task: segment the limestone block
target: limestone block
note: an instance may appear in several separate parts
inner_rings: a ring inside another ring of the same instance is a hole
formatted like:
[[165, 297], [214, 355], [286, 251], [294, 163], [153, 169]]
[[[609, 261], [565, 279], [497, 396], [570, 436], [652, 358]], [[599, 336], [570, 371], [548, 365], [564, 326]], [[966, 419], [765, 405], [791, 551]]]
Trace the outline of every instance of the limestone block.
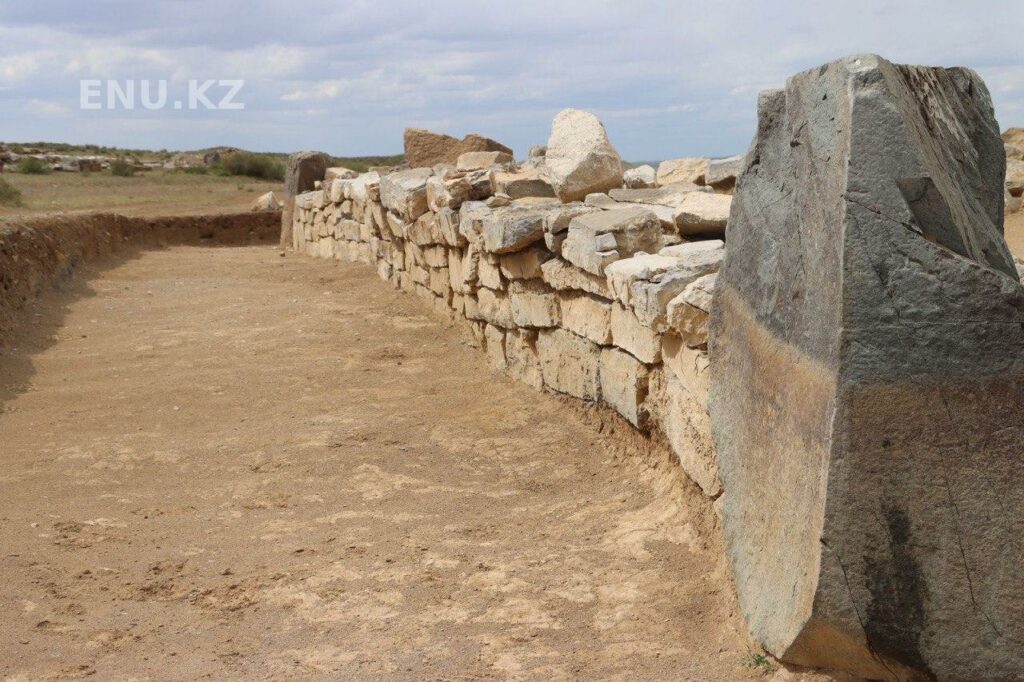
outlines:
[[560, 258], [554, 258], [543, 263], [541, 267], [543, 281], [555, 290], [576, 290], [590, 293], [605, 299], [611, 299], [612, 296], [605, 277], [587, 272]]
[[394, 213], [387, 211], [385, 215], [385, 221], [388, 233], [395, 239], [404, 240], [409, 231], [411, 226]]
[[512, 155], [512, 150], [493, 140], [476, 134], [469, 134], [461, 140], [448, 135], [437, 133], [428, 130], [411, 128], [404, 131], [404, 148], [406, 163], [412, 168], [431, 167], [442, 163], [455, 164], [461, 155], [468, 152], [483, 151], [499, 151]]
[[544, 248], [532, 247], [515, 253], [499, 256], [499, 264], [502, 275], [508, 280], [523, 279], [538, 279], [542, 277], [542, 264], [552, 256]]
[[469, 200], [472, 187], [469, 181], [464, 177], [458, 177], [447, 180], [435, 175], [428, 178], [426, 182], [427, 205], [430, 211], [438, 212], [444, 209], [458, 209], [465, 201]]
[[477, 262], [477, 280], [480, 286], [496, 290], [502, 290], [506, 289], [506, 285], [501, 273], [500, 267], [496, 259], [491, 255], [479, 254]]
[[521, 250], [543, 239], [545, 214], [543, 210], [538, 210], [528, 207], [524, 208], [511, 206], [493, 210], [482, 218], [481, 231], [484, 250], [496, 254], [510, 253]]
[[641, 324], [632, 311], [618, 303], [612, 305], [611, 316], [612, 341], [616, 346], [631, 353], [634, 357], [647, 364], [654, 364], [661, 361], [661, 348], [660, 335], [654, 330]]
[[479, 310], [478, 301], [476, 295], [472, 294], [467, 294], [463, 296], [464, 313], [467, 319], [474, 320], [482, 320], [484, 319]]
[[596, 401], [600, 399], [600, 348], [591, 342], [568, 331], [556, 328], [539, 331], [536, 346], [540, 360], [544, 385], [553, 390], [586, 400]]
[[604, 126], [597, 117], [588, 112], [572, 109], [565, 109], [554, 118], [545, 156], [544, 173], [559, 199], [565, 202], [580, 200], [591, 192], [602, 192], [622, 185], [623, 171], [620, 157], [608, 139]]
[[648, 391], [648, 368], [631, 355], [616, 348], [606, 348], [601, 351], [600, 362], [600, 371], [601, 399], [610, 405], [632, 424], [645, 429], [647, 421], [647, 409], [644, 404]]
[[540, 360], [536, 346], [537, 333], [530, 330], [511, 330], [506, 333], [505, 339], [506, 369], [509, 375], [539, 390], [543, 388], [543, 378]]
[[[695, 482], [708, 497], [718, 496], [722, 491], [709, 417], [705, 406], [683, 387], [671, 371], [659, 368], [651, 372], [647, 407], [660, 427], [688, 477]], [[766, 501], [762, 492], [761, 504]], [[769, 495], [774, 491], [766, 491]]]
[[477, 291], [477, 301], [479, 313], [482, 319], [493, 325], [499, 326], [503, 328], [511, 328], [515, 326], [507, 293], [480, 287]]
[[658, 218], [649, 210], [638, 208], [628, 208], [584, 214], [573, 218], [570, 223], [567, 237], [562, 246], [562, 256], [571, 263], [593, 274], [601, 275], [608, 264], [642, 251], [649, 252], [657, 251], [660, 245], [661, 226]]
[[505, 350], [505, 330], [488, 323], [484, 329], [485, 347], [485, 351], [489, 362], [493, 368], [504, 370], [507, 365]]
[[449, 271], [447, 267], [441, 267], [437, 268], [430, 268], [429, 288], [437, 295], [446, 297], [450, 296], [452, 290], [449, 277]]
[[484, 218], [490, 215], [492, 211], [483, 201], [470, 201], [464, 203], [460, 209], [459, 232], [469, 243], [479, 244], [482, 240], [482, 226]]
[[456, 166], [458, 171], [469, 171], [486, 169], [490, 169], [492, 166], [508, 164], [512, 162], [513, 158], [511, 153], [504, 151], [470, 151], [462, 154], [457, 159]]
[[351, 179], [357, 177], [358, 173], [350, 169], [342, 167], [327, 167], [325, 171], [323, 179], [325, 183], [340, 179], [341, 180]]
[[611, 303], [606, 300], [588, 293], [571, 290], [559, 291], [559, 305], [561, 316], [561, 326], [600, 345], [608, 345], [612, 344], [611, 321]]
[[625, 187], [633, 189], [652, 188], [656, 186], [657, 174], [655, 169], [651, 166], [646, 164], [626, 170], [623, 174], [623, 183]]
[[491, 183], [494, 192], [506, 195], [511, 199], [519, 199], [527, 197], [555, 197], [554, 189], [544, 177], [539, 169], [528, 167], [518, 171], [491, 171]]
[[724, 237], [732, 200], [732, 195], [694, 192], [686, 195], [679, 207], [675, 210], [674, 219], [680, 233], [684, 236]]
[[560, 321], [558, 300], [553, 290], [539, 280], [515, 280], [510, 283], [508, 292], [513, 321], [518, 327], [535, 328], [543, 328], [559, 326]]
[[380, 179], [380, 194], [382, 204], [408, 222], [414, 221], [428, 210], [426, 184], [427, 180], [432, 174], [432, 170], [428, 168], [414, 168], [388, 174]]
[[709, 159], [701, 157], [688, 157], [662, 161], [658, 166], [657, 175], [657, 185], [662, 186], [680, 182], [698, 185], [704, 185]]
[[706, 349], [694, 348], [689, 346], [678, 336], [672, 333], [662, 335], [662, 361], [665, 368], [671, 372], [680, 383], [702, 406], [707, 407], [710, 384], [710, 363]]
[[347, 187], [348, 197], [355, 201], [367, 204], [380, 201], [380, 175], [376, 172], [369, 172], [360, 174], [348, 182]]
[[675, 208], [679, 207], [686, 195], [692, 192], [711, 192], [710, 188], [689, 183], [673, 183], [662, 187], [637, 189], [633, 188], [617, 188], [609, 190], [608, 195], [617, 202], [642, 204], [663, 206]]
[[439, 245], [424, 246], [422, 250], [424, 264], [433, 268], [448, 267], [448, 250], [445, 246]]
[[460, 212], [449, 208], [444, 208], [436, 212], [435, 221], [440, 243], [455, 247], [461, 247], [466, 245], [468, 241], [464, 235], [459, 231], [460, 217]]
[[1024, 295], [1002, 234], [1004, 151], [988, 90], [978, 75], [967, 69], [894, 65], [872, 54], [848, 58], [790, 77], [785, 89], [761, 94], [757, 141], [736, 187], [725, 261], [716, 283], [710, 323], [711, 417], [723, 487], [722, 525], [742, 611], [753, 634], [775, 655], [793, 663], [838, 669], [872, 679], [1019, 679], [1024, 677], [1024, 588], [1019, 551], [1024, 508]]
[[439, 242], [439, 231], [436, 226], [437, 216], [431, 212], [427, 212], [422, 214], [406, 229], [405, 238], [409, 241], [418, 246], [428, 246]]
[[710, 159], [705, 177], [705, 183], [720, 191], [731, 191], [735, 184], [745, 165], [745, 153], [725, 158]]
[[250, 209], [250, 210], [254, 212], [275, 211], [280, 210], [281, 206], [273, 191], [263, 194], [254, 201]]

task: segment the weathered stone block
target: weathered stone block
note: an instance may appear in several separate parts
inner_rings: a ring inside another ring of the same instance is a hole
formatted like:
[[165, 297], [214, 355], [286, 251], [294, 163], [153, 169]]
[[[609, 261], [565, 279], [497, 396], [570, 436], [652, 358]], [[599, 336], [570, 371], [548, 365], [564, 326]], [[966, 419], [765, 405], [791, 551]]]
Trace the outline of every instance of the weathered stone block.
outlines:
[[615, 345], [629, 352], [642, 361], [648, 364], [654, 364], [661, 360], [660, 336], [655, 330], [640, 323], [633, 312], [616, 302], [612, 307], [611, 317], [612, 340]]
[[672, 333], [662, 335], [662, 361], [665, 368], [669, 370], [686, 390], [702, 405], [707, 407], [710, 387], [710, 366], [709, 357], [706, 349], [695, 348], [688, 345], [679, 336]]
[[509, 287], [509, 299], [513, 320], [518, 327], [538, 328], [557, 327], [560, 322], [558, 300], [553, 290], [538, 280], [513, 280]]
[[428, 210], [426, 184], [427, 180], [432, 174], [432, 170], [428, 168], [415, 168], [407, 170], [394, 172], [384, 176], [380, 181], [380, 190], [381, 202], [385, 207], [399, 215], [406, 221], [414, 221]]
[[559, 292], [559, 303], [561, 315], [561, 325], [565, 328], [600, 345], [608, 345], [612, 344], [611, 321], [611, 314], [612, 304], [606, 300], [593, 295], [569, 289]]
[[703, 157], [688, 157], [663, 161], [658, 165], [657, 176], [657, 184], [661, 186], [677, 183], [685, 183], [699, 185], [704, 185], [708, 166], [708, 159]]
[[619, 155], [608, 139], [604, 126], [597, 117], [588, 112], [572, 109], [566, 109], [559, 113], [554, 119], [545, 157], [544, 173], [558, 197], [565, 202], [580, 200], [591, 192], [602, 192], [622, 184], [623, 171]]
[[542, 175], [540, 170], [535, 168], [527, 168], [517, 172], [497, 171], [491, 173], [491, 180], [493, 191], [507, 195], [511, 199], [518, 199], [528, 197], [555, 197], [554, 189]]
[[1015, 679], [1024, 677], [1024, 591], [1018, 550], [1024, 514], [1024, 294], [1002, 235], [1003, 148], [986, 85], [972, 70], [894, 65], [876, 56], [857, 56], [796, 75], [781, 90], [761, 94], [757, 140], [739, 181], [730, 217], [729, 244], [711, 310], [711, 415], [723, 486], [722, 523], [741, 608], [753, 633], [772, 653], [791, 662], [846, 670], [875, 679], [909, 678], [908, 668], [939, 679]]
[[600, 348], [586, 339], [561, 329], [540, 330], [536, 343], [537, 351], [540, 359], [544, 385], [556, 391], [579, 398], [594, 401], [600, 399]]
[[486, 169], [490, 169], [492, 166], [508, 164], [512, 162], [513, 158], [511, 153], [504, 151], [469, 151], [459, 155], [456, 164], [457, 171], [469, 171]]
[[507, 367], [507, 363], [505, 351], [505, 330], [491, 324], [487, 324], [484, 329], [485, 350], [488, 360], [492, 367], [503, 370]]
[[731, 195], [697, 192], [691, 192], [686, 195], [680, 205], [674, 211], [673, 218], [680, 234], [684, 236], [724, 237], [732, 200]]
[[542, 248], [533, 247], [516, 253], [504, 255], [499, 258], [499, 264], [502, 275], [509, 280], [521, 279], [538, 279], [542, 277], [542, 264], [552, 256]]
[[610, 300], [612, 296], [605, 277], [587, 272], [559, 258], [554, 258], [545, 262], [541, 267], [543, 280], [550, 286], [557, 290], [575, 290], [588, 292]]
[[[647, 406], [666, 437], [673, 451], [677, 456], [684, 471], [701, 489], [706, 496], [715, 497], [722, 492], [709, 418], [706, 406], [685, 389], [671, 371], [659, 368], [651, 372]], [[762, 495], [761, 503], [766, 503]]]
[[537, 333], [529, 330], [513, 330], [507, 332], [505, 338], [505, 348], [507, 371], [509, 375], [539, 390], [543, 387], [543, 378], [540, 359], [536, 347]]
[[646, 427], [648, 413], [644, 404], [648, 391], [648, 368], [631, 355], [615, 348], [606, 348], [601, 351], [600, 368], [601, 398], [635, 426]]
[[562, 246], [562, 255], [566, 260], [591, 273], [601, 275], [608, 264], [641, 251], [654, 253], [660, 247], [661, 224], [654, 213], [642, 208], [627, 208], [590, 213], [573, 218], [569, 225], [568, 235]]
[[494, 291], [486, 288], [480, 288], [477, 292], [477, 305], [480, 317], [491, 324], [507, 329], [515, 326], [512, 315], [511, 306], [506, 293]]

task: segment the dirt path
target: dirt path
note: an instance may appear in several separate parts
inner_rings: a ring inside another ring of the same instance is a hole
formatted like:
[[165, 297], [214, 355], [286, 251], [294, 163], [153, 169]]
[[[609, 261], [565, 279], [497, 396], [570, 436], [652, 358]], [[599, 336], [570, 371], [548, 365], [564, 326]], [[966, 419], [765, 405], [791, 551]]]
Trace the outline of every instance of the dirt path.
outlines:
[[752, 654], [731, 597], [709, 511], [668, 462], [604, 413], [579, 408], [488, 372], [482, 356], [414, 297], [387, 288], [368, 268], [278, 255], [274, 248], [180, 248], [148, 252], [93, 274], [81, 291], [45, 298], [33, 333], [0, 360], [0, 629], [0, 674], [13, 680], [96, 675], [95, 679], [308, 678], [353, 679], [586, 678], [727, 680], [762, 677], [744, 666]]

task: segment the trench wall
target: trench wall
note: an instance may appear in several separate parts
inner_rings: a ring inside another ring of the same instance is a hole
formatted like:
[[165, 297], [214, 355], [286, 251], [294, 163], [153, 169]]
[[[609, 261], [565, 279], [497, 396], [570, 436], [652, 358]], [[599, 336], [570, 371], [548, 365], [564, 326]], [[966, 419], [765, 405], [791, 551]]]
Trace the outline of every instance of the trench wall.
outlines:
[[231, 244], [275, 242], [279, 236], [280, 214], [275, 212], [148, 218], [106, 214], [45, 216], [21, 219], [0, 223], [0, 340], [15, 323], [20, 312], [39, 294], [66, 279], [80, 264], [129, 248], [142, 248], [178, 244]]

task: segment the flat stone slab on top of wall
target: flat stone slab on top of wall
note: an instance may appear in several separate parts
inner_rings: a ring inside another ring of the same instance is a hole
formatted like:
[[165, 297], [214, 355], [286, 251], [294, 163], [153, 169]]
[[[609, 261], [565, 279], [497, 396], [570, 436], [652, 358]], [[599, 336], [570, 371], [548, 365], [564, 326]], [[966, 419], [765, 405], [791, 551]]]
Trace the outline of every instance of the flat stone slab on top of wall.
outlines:
[[842, 669], [870, 678], [1017, 679], [1024, 677], [1024, 582], [1021, 578], [1021, 539], [1024, 527], [1024, 296], [1002, 234], [1003, 149], [986, 86], [972, 70], [896, 66], [874, 55], [843, 59], [790, 78], [785, 89], [761, 94], [757, 140], [738, 183], [729, 222], [728, 247], [712, 305], [710, 411], [723, 489], [722, 524], [742, 610], [754, 635], [774, 654], [792, 663]]
[[422, 129], [410, 128], [404, 131], [404, 149], [406, 163], [412, 168], [432, 167], [439, 164], [456, 164], [461, 155], [468, 152], [503, 152], [511, 156], [514, 151], [494, 140], [475, 134], [468, 134], [461, 140], [451, 136]]

